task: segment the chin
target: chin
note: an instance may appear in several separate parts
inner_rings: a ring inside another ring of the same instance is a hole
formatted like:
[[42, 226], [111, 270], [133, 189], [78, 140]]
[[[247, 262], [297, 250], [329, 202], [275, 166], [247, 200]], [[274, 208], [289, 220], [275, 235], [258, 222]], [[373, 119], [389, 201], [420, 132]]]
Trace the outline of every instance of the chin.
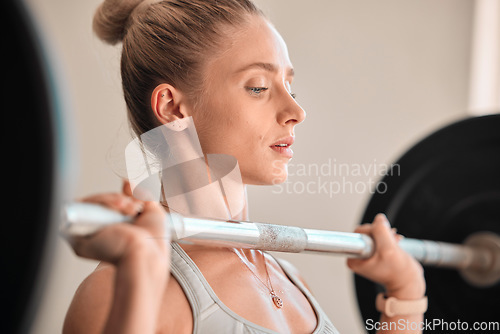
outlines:
[[257, 178], [253, 177], [245, 178], [244, 176], [242, 180], [244, 184], [249, 185], [266, 185], [270, 186], [271, 185], [275, 185], [283, 183], [286, 181], [287, 177], [283, 177], [265, 178]]
[[288, 176], [288, 171], [286, 170], [279, 174], [273, 174], [272, 178], [270, 181], [269, 185], [275, 185], [283, 183], [287, 180]]
[[269, 175], [271, 176], [271, 184], [275, 185], [276, 184], [280, 184], [286, 181], [288, 177], [288, 161], [284, 161], [277, 160], [273, 161], [273, 162], [271, 171]]
[[287, 180], [288, 176], [288, 171], [285, 164], [284, 168], [276, 169], [272, 169], [265, 172], [261, 170], [261, 173], [256, 174], [255, 171], [247, 174], [245, 172], [242, 176], [242, 180], [244, 184], [253, 185], [275, 185], [283, 183]]

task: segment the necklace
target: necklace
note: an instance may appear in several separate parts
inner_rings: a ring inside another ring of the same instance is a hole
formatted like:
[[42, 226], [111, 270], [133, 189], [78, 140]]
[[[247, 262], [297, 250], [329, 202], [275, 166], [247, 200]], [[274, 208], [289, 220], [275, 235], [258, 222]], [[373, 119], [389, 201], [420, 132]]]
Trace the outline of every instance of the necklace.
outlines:
[[241, 261], [245, 266], [260, 283], [269, 291], [273, 304], [279, 309], [283, 307], [283, 302], [281, 298], [276, 294], [272, 285], [269, 273], [268, 272], [266, 260], [266, 259], [263, 252], [262, 256], [264, 260], [264, 265], [266, 272], [267, 278], [269, 285], [265, 283], [259, 277], [251, 268], [246, 262], [248, 262], [235, 250], [237, 249], [232, 249], [236, 255], [240, 258]]

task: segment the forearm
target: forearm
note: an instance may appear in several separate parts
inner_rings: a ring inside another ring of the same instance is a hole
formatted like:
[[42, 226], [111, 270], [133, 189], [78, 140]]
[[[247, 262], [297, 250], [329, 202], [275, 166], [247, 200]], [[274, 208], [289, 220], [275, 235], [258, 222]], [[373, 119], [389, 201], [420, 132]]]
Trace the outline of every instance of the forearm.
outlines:
[[117, 333], [127, 334], [128, 333], [155, 333], [156, 329], [158, 316], [164, 294], [164, 290], [169, 276], [166, 269], [168, 264], [153, 258], [138, 255], [120, 264], [117, 268], [115, 279], [115, 289], [111, 309], [103, 332], [106, 334]]

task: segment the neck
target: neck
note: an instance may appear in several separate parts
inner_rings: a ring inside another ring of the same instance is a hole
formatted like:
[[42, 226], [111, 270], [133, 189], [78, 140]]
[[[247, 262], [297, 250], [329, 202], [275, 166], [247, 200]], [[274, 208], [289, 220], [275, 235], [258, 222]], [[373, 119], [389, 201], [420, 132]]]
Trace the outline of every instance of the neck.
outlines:
[[226, 220], [248, 220], [248, 204], [246, 186], [242, 182], [239, 166], [234, 158], [229, 159], [222, 155], [208, 155], [204, 158], [195, 159], [178, 166], [173, 166], [162, 172], [162, 202], [172, 211], [187, 216], [212, 218]]

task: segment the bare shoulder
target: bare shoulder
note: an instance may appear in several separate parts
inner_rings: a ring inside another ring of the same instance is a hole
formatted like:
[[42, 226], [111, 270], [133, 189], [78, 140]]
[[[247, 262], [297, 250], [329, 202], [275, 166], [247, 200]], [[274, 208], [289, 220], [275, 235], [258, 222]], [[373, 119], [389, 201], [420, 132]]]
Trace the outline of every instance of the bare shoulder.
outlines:
[[97, 333], [102, 332], [108, 314], [110, 309], [113, 293], [115, 269], [112, 265], [101, 264], [88, 276], [83, 280], [76, 291], [65, 318], [63, 329], [63, 333]]
[[164, 301], [162, 307], [158, 325], [158, 332], [163, 333], [177, 333], [181, 334], [186, 333], [192, 333], [193, 329], [193, 317], [191, 307], [187, 298], [182, 288], [175, 278], [171, 275], [166, 288]]
[[[115, 269], [112, 265], [102, 264], [86, 278], [82, 282], [76, 291], [65, 318], [63, 329], [63, 333], [79, 334], [80, 333], [101, 333], [105, 327], [106, 320], [112, 305], [114, 287]], [[165, 292], [158, 323], [158, 333], [192, 333], [193, 323], [192, 311], [189, 303], [181, 287], [174, 277], [170, 276]]]
[[[80, 333], [100, 333], [103, 331], [112, 303], [114, 289], [115, 269], [112, 265], [101, 264], [86, 278], [82, 282], [76, 291], [65, 318], [63, 329], [63, 333], [79, 334]], [[159, 318], [158, 329], [158, 333], [192, 333], [193, 323], [192, 311], [188, 300], [179, 284], [173, 276], [170, 276], [165, 292]]]

